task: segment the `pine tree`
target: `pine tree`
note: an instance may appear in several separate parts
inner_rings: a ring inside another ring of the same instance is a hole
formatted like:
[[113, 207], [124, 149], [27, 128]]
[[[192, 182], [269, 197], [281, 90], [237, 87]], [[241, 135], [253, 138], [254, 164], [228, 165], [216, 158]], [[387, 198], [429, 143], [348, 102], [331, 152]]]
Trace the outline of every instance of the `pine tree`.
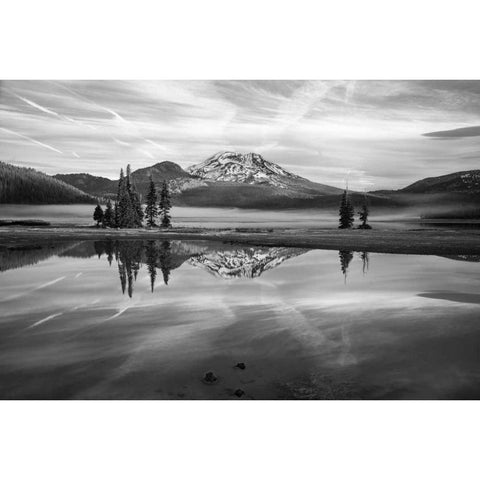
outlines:
[[93, 218], [97, 223], [97, 227], [99, 227], [101, 222], [102, 222], [104, 217], [104, 213], [100, 205], [98, 203], [94, 211]]
[[342, 229], [351, 228], [353, 224], [354, 220], [354, 210], [352, 205], [349, 199], [347, 190], [345, 190], [342, 196], [339, 212], [339, 228]]
[[147, 220], [147, 226], [155, 228], [156, 224], [155, 220], [158, 215], [157, 201], [158, 199], [154, 182], [151, 176], [150, 178], [149, 190], [146, 197], [146, 204], [145, 213]]
[[164, 179], [163, 183], [160, 197], [159, 208], [160, 206], [161, 225], [163, 228], [167, 228], [171, 227], [171, 220], [170, 213], [171, 205], [170, 194], [167, 183]]
[[132, 184], [132, 191], [131, 195], [132, 201], [132, 205], [134, 210], [135, 226], [138, 227], [142, 227], [143, 225], [144, 212], [141, 203], [141, 199], [140, 194], [136, 191], [134, 186]]
[[123, 228], [134, 228], [138, 225], [136, 209], [132, 201], [132, 189], [130, 181], [130, 167], [128, 164], [127, 169], [127, 173], [125, 177], [121, 168], [119, 183], [118, 186], [117, 201], [118, 205], [118, 227]]
[[119, 212], [118, 201], [116, 200], [114, 204], [114, 215], [113, 224], [112, 226], [116, 228], [119, 228], [120, 223], [119, 216]]
[[358, 212], [359, 218], [359, 219], [362, 223], [357, 227], [360, 229], [371, 229], [372, 227], [367, 223], [368, 219], [369, 211], [366, 198], [365, 196], [364, 201], [360, 211]]
[[114, 225], [114, 213], [110, 199], [108, 199], [106, 204], [106, 208], [104, 214], [103, 222], [106, 227], [113, 227]]

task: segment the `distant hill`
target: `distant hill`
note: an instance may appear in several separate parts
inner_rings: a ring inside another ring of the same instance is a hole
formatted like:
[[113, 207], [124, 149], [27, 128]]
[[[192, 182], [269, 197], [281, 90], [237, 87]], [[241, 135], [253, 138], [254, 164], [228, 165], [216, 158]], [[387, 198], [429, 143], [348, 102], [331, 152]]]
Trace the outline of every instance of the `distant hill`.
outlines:
[[[205, 185], [205, 183], [185, 171], [176, 163], [165, 161], [156, 164], [152, 166], [136, 170], [131, 175], [132, 180], [138, 192], [144, 197], [147, 193], [150, 176], [159, 187], [165, 179], [168, 182], [173, 193], [178, 193], [187, 188], [194, 188], [197, 186]], [[109, 197], [116, 195], [117, 191], [118, 180], [114, 180], [103, 177], [99, 177], [84, 173], [76, 174], [57, 174], [54, 177], [80, 189], [92, 195], [98, 196]]]
[[433, 219], [447, 218], [452, 219], [480, 219], [480, 170], [472, 170], [470, 171], [462, 171], [436, 177], [425, 178], [399, 190], [370, 192], [370, 194], [386, 197], [408, 209], [415, 209], [416, 213], [424, 218]]
[[400, 190], [400, 192], [411, 193], [435, 193], [456, 192], [469, 193], [476, 192], [480, 193], [480, 170], [473, 170], [469, 171], [463, 171], [436, 177], [431, 177], [420, 180]]
[[37, 204], [58, 204], [81, 203], [95, 203], [96, 199], [92, 196], [77, 188], [60, 180], [47, 175], [31, 168], [20, 167], [2, 162], [0, 162], [0, 203]]
[[112, 180], [104, 177], [95, 176], [87, 173], [81, 173], [77, 174], [59, 174], [52, 176], [55, 178], [79, 189], [91, 195], [98, 196], [105, 196], [108, 194], [115, 194], [117, 190], [117, 181]]

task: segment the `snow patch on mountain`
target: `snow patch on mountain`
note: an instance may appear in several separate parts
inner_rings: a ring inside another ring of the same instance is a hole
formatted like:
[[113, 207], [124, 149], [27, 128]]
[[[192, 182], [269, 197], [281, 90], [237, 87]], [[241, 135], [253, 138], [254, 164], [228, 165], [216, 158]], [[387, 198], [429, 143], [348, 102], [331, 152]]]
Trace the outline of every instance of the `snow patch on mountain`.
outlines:
[[250, 184], [264, 184], [274, 186], [280, 188], [289, 188], [290, 181], [302, 178], [287, 171], [280, 166], [266, 160], [261, 155], [254, 153], [243, 154], [232, 152], [218, 153], [200, 164], [189, 167], [187, 171], [191, 174], [206, 180], [247, 183]]

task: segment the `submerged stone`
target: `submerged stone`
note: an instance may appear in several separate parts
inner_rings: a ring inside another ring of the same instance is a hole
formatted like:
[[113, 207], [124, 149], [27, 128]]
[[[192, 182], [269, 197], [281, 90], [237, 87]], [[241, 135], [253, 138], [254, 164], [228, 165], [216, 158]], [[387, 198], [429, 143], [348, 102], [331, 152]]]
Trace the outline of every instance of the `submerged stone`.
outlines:
[[215, 383], [219, 380], [218, 379], [213, 372], [210, 371], [206, 373], [203, 379], [203, 381], [210, 384]]

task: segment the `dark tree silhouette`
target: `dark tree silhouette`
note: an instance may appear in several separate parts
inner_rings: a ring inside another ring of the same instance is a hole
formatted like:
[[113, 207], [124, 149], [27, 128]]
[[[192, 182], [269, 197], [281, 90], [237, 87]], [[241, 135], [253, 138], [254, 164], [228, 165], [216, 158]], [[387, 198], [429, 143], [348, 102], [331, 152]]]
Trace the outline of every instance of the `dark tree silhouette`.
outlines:
[[104, 217], [104, 213], [100, 205], [98, 203], [94, 210], [93, 217], [94, 221], [98, 222], [97, 223], [97, 227], [99, 227], [102, 222]]
[[142, 226], [143, 212], [140, 197], [136, 191], [134, 186], [131, 181], [130, 174], [131, 170], [128, 164], [125, 176], [123, 173], [123, 169], [121, 169], [118, 185], [117, 198], [117, 217], [118, 221], [117, 226], [124, 228], [136, 228]]
[[350, 201], [347, 190], [345, 190], [342, 196], [341, 201], [339, 212], [339, 228], [344, 229], [351, 228], [353, 224], [354, 220], [354, 211], [353, 206]]
[[360, 229], [371, 229], [372, 227], [367, 223], [368, 219], [369, 211], [366, 197], [365, 195], [364, 200], [364, 201], [360, 210], [358, 213], [361, 224], [357, 227]]
[[156, 219], [158, 215], [158, 210], [157, 203], [158, 199], [155, 184], [151, 176], [150, 177], [149, 189], [146, 198], [146, 204], [145, 213], [147, 220], [147, 226], [152, 227], [156, 227]]
[[159, 202], [161, 221], [161, 225], [163, 228], [167, 228], [171, 227], [171, 219], [170, 215], [171, 203], [170, 194], [167, 182], [164, 179], [163, 183], [160, 198], [160, 204]]
[[107, 200], [106, 206], [104, 214], [103, 222], [106, 227], [113, 227], [114, 225], [114, 213], [111, 202], [110, 200]]
[[116, 200], [114, 204], [114, 213], [113, 226], [116, 228], [118, 228], [120, 224], [119, 214], [119, 210], [118, 201]]
[[346, 282], [347, 275], [349, 266], [353, 258], [353, 253], [352, 251], [340, 250], [339, 253], [341, 270]]

